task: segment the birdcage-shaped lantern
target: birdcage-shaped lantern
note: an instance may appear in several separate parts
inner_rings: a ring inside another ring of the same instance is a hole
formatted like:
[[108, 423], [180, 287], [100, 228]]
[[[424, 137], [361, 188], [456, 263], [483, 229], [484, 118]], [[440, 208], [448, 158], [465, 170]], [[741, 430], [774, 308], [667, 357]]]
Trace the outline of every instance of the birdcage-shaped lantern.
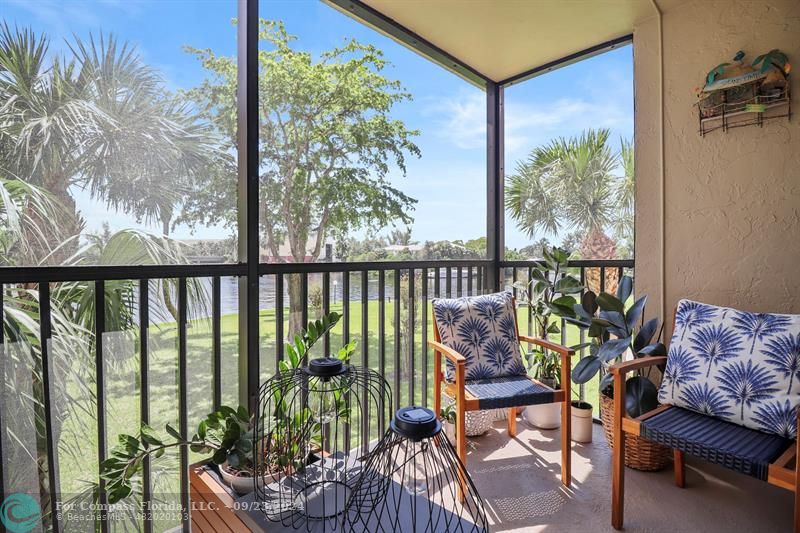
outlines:
[[434, 412], [424, 407], [411, 406], [398, 409], [389, 429], [364, 461], [362, 474], [352, 496], [344, 519], [346, 531], [394, 532], [413, 533], [467, 532], [482, 533], [488, 531], [488, 522], [482, 499], [451, 443], [446, 437]]
[[254, 497], [258, 508], [271, 522], [280, 522], [283, 526], [310, 531], [330, 531], [341, 530], [344, 515], [361, 472], [362, 458], [367, 453], [371, 441], [375, 444], [384, 430], [384, 422], [390, 418], [391, 391], [385, 379], [372, 370], [347, 364], [335, 357], [324, 357], [310, 360], [307, 366], [278, 373], [261, 386], [255, 413], [253, 452], [256, 473]]

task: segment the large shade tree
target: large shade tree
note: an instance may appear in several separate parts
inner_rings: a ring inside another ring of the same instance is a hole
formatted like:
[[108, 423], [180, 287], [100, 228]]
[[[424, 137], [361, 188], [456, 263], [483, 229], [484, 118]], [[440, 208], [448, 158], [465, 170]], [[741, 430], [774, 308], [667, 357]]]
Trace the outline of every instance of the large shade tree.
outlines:
[[556, 235], [563, 230], [577, 231], [583, 236], [580, 248], [584, 258], [599, 259], [611, 259], [615, 257], [616, 249], [614, 242], [607, 234], [611, 229], [632, 227], [633, 183], [632, 151], [629, 144], [623, 142], [622, 159], [625, 175], [619, 177], [616, 172], [621, 157], [614, 153], [609, 145], [610, 132], [606, 129], [590, 129], [575, 137], [554, 139], [548, 144], [534, 148], [527, 159], [518, 163], [514, 173], [506, 179], [506, 207], [519, 228], [532, 238], [539, 233]]
[[[393, 223], [407, 224], [415, 201], [393, 186], [388, 177], [394, 166], [404, 173], [406, 156], [420, 154], [412, 138], [417, 134], [402, 122], [391, 117], [392, 107], [411, 98], [398, 81], [391, 80], [382, 73], [387, 63], [379, 49], [353, 40], [317, 55], [297, 49], [281, 22], [260, 20], [259, 85], [260, 238], [272, 262], [305, 262], [317, 260], [327, 238], [334, 235], [342, 236], [360, 228], [381, 228]], [[226, 138], [228, 151], [232, 154], [237, 147], [236, 112], [237, 58], [220, 56], [211, 51], [188, 48], [209, 72], [209, 78], [188, 94], [198, 107]], [[184, 221], [236, 224], [236, 199], [222, 189], [223, 184], [210, 173], [185, 208]], [[298, 276], [290, 276], [288, 283], [291, 311], [290, 333], [298, 328], [301, 308], [301, 284]], [[232, 172], [221, 167], [217, 173]]]

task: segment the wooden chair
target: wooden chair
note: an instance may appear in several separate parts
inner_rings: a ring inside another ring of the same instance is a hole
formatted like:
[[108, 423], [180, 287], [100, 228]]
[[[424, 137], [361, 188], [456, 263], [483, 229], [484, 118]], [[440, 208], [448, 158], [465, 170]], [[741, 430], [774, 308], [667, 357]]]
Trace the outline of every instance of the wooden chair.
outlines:
[[[446, 394], [455, 400], [457, 453], [461, 461], [466, 465], [465, 412], [501, 408], [508, 408], [508, 431], [510, 439], [516, 437], [517, 407], [549, 403], [561, 403], [561, 475], [562, 483], [568, 487], [571, 482], [571, 399], [570, 388], [571, 358], [574, 354], [573, 350], [549, 341], [520, 334], [515, 312], [514, 319], [518, 342], [539, 346], [557, 353], [561, 356], [561, 389], [555, 390], [526, 375], [512, 378], [495, 378], [475, 380], [466, 380], [466, 357], [442, 343], [434, 313], [434, 340], [428, 342], [434, 353], [434, 408], [436, 413], [440, 413], [442, 383]], [[445, 381], [442, 371], [442, 353], [455, 369], [455, 379], [451, 382]]]
[[[780, 436], [761, 432], [678, 407], [663, 405], [635, 419], [628, 416], [625, 409], [625, 377], [627, 373], [650, 366], [667, 364], [667, 357], [660, 356], [643, 358], [619, 363], [611, 367], [614, 380], [614, 444], [612, 464], [612, 525], [616, 530], [623, 527], [624, 502], [625, 446], [624, 433], [640, 436], [674, 449], [675, 482], [678, 487], [685, 488], [685, 479], [683, 453], [687, 453], [705, 460], [763, 480], [773, 485], [795, 492], [794, 531], [800, 533], [800, 464], [796, 461], [800, 450], [799, 441], [791, 441]], [[797, 418], [800, 424], [800, 411]]]

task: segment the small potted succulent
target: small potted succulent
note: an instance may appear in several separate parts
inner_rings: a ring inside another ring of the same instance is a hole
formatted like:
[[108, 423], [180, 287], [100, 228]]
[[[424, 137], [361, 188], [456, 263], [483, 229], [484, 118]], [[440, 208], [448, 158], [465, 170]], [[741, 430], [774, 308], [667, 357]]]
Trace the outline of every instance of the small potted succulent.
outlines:
[[445, 435], [454, 447], [456, 444], [456, 415], [455, 406], [452, 402], [448, 402], [445, 406], [440, 409], [440, 419], [443, 423]]
[[[591, 338], [590, 353], [573, 368], [572, 379], [575, 384], [587, 383], [600, 372], [599, 392], [600, 408], [604, 431], [610, 446], [614, 446], [612, 427], [613, 413], [613, 376], [608, 370], [610, 366], [627, 358], [635, 358], [666, 355], [666, 346], [659, 340], [663, 332], [656, 317], [645, 322], [644, 313], [647, 299], [644, 295], [627, 308], [626, 303], [631, 296], [633, 283], [630, 277], [624, 276], [619, 283], [616, 296], [606, 293], [595, 296], [590, 292], [585, 294], [581, 304], [575, 306], [575, 310]], [[658, 407], [658, 389], [649, 377], [650, 368], [632, 373], [625, 381], [626, 409], [628, 415], [635, 418]], [[641, 470], [657, 470], [665, 467], [669, 454], [669, 449], [637, 437], [626, 438], [626, 465]]]
[[[575, 318], [574, 306], [578, 303], [573, 295], [582, 292], [584, 288], [579, 279], [568, 271], [569, 254], [564, 250], [557, 247], [550, 249], [546, 247], [543, 250], [543, 261], [532, 267], [530, 279], [527, 283], [517, 282], [512, 286], [521, 293], [521, 302], [529, 306], [534, 324], [535, 334], [540, 338], [547, 339], [549, 335], [560, 335], [559, 318]], [[534, 346], [526, 355], [529, 370], [535, 379], [557, 390], [560, 386], [561, 359], [558, 354]], [[530, 425], [545, 429], [553, 429], [560, 426], [560, 403], [526, 406], [523, 415]]]
[[[145, 457], [159, 458], [169, 449], [185, 447], [196, 453], [210, 455], [209, 461], [218, 467], [223, 480], [234, 490], [242, 495], [251, 492], [255, 489], [254, 477], [260, 476], [265, 484], [272, 482], [276, 475], [294, 472], [304, 465], [296, 464], [296, 456], [290, 452], [298, 446], [293, 440], [302, 439], [309, 431], [320, 433], [319, 423], [309, 426], [311, 417], [283, 417], [277, 412], [277, 427], [285, 426], [286, 431], [273, 432], [273, 448], [287, 452], [276, 454], [276, 461], [261, 472], [255, 472], [253, 452], [254, 432], [254, 419], [245, 407], [240, 406], [237, 410], [223, 405], [199, 423], [197, 430], [191, 438], [184, 438], [178, 430], [167, 423], [165, 430], [171, 440], [158, 434], [148, 424], [142, 424], [138, 436], [123, 434], [118, 435], [118, 445], [111, 450], [110, 457], [101, 464], [101, 478], [105, 480], [109, 503], [113, 504], [129, 496], [132, 491], [132, 480], [141, 470]], [[287, 358], [280, 362], [280, 371], [287, 371], [299, 367], [311, 347], [331, 329], [336, 325], [340, 318], [339, 313], [330, 313], [319, 320], [309, 323], [307, 329], [298, 333], [286, 348]], [[355, 342], [350, 342], [335, 355], [346, 362], [355, 348]], [[309, 465], [317, 457], [313, 452], [305, 461]], [[313, 434], [310, 440], [315, 441]]]

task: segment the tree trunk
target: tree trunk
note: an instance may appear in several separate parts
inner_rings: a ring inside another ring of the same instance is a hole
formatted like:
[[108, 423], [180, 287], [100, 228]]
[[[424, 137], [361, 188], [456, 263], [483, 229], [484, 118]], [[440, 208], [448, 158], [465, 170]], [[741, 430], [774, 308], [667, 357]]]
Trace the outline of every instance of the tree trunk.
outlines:
[[[59, 220], [55, 221], [38, 220], [36, 216], [32, 217], [37, 226], [48, 228], [58, 227], [58, 233], [46, 236], [48, 242], [42, 243], [40, 238], [35, 235], [35, 231], [29, 228], [24, 230], [27, 234], [25, 238], [31, 248], [31, 255], [25, 262], [31, 262], [37, 264], [50, 254], [53, 249], [65, 242], [68, 238], [79, 234], [82, 228], [82, 224], [77, 212], [77, 206], [68, 189], [69, 184], [65, 180], [53, 179], [44, 188], [61, 207]], [[55, 266], [63, 264], [66, 259], [78, 251], [79, 242], [75, 241], [61, 247], [59, 251], [48, 258], [47, 264]]]
[[[286, 281], [289, 299], [289, 326], [286, 332], [287, 338], [293, 338], [295, 334], [304, 329], [305, 325], [302, 318], [304, 304], [302, 290], [302, 274], [287, 274]], [[285, 342], [285, 339], [278, 339], [277, 342]]]

